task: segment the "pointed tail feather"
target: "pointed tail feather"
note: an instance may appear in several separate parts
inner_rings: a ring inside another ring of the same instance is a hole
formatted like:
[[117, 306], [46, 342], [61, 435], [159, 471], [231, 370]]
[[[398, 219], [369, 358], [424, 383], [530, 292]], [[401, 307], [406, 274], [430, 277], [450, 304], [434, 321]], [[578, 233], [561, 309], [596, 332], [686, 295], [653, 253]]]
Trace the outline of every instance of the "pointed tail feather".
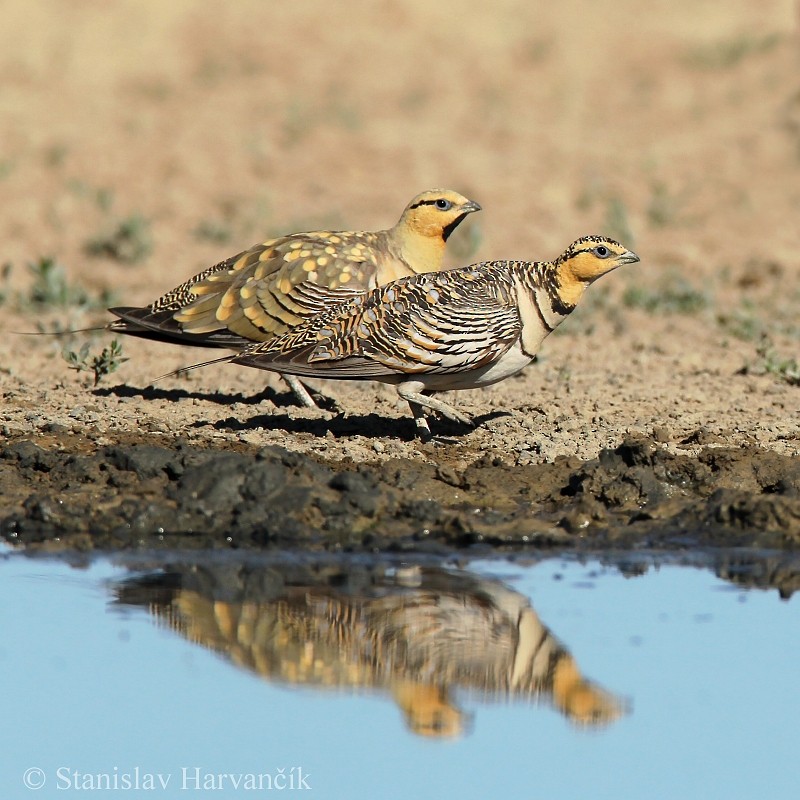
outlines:
[[185, 366], [161, 375], [152, 380], [153, 384], [163, 379], [176, 376], [182, 373], [220, 363], [229, 363], [237, 356], [234, 354], [214, 359]]
[[110, 325], [103, 325], [77, 329], [55, 331], [7, 331], [11, 334], [25, 336], [51, 336], [58, 337], [71, 335], [80, 333], [95, 332], [110, 330]]

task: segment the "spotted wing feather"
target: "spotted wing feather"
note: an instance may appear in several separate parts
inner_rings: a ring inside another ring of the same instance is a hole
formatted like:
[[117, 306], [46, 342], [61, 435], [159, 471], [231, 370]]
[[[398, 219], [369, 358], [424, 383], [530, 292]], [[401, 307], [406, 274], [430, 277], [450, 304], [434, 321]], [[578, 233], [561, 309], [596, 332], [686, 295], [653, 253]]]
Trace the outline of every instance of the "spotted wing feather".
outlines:
[[[147, 338], [199, 346], [213, 346], [241, 349], [255, 341], [263, 341], [367, 289], [375, 251], [365, 246], [365, 236], [379, 238], [379, 234], [335, 234], [322, 232], [318, 234], [297, 234], [258, 245], [199, 274], [144, 308], [124, 307], [109, 309], [121, 319], [110, 324], [111, 330]], [[333, 249], [332, 241], [348, 244], [347, 255], [334, 258], [325, 250]]]
[[307, 292], [297, 288], [304, 284], [314, 284], [331, 291], [334, 301], [340, 289], [346, 297], [353, 292], [367, 290], [377, 268], [377, 262], [385, 248], [385, 232], [323, 232], [295, 234], [266, 242], [239, 255], [227, 268], [214, 271], [186, 288], [192, 300], [183, 304], [175, 313], [175, 319], [186, 333], [206, 333], [224, 328], [252, 341], [263, 341], [284, 332], [320, 310], [314, 302], [307, 306]]

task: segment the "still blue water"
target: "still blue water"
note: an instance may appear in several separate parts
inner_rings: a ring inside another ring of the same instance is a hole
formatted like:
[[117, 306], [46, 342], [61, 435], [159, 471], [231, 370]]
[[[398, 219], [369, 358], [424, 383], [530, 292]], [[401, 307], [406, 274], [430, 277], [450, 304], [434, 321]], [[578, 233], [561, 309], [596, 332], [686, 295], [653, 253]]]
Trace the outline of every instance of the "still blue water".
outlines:
[[323, 567], [281, 563], [186, 565], [164, 569], [156, 562], [125, 566], [98, 559], [79, 567], [9, 554], [0, 558], [0, 677], [3, 686], [0, 786], [4, 798], [130, 797], [183, 798], [205, 791], [224, 798], [286, 793], [323, 798], [715, 798], [800, 797], [797, 732], [800, 712], [800, 599], [780, 600], [776, 591], [738, 589], [702, 569], [663, 565], [629, 578], [612, 567], [561, 559], [527, 564], [498, 561], [469, 562], [465, 569], [388, 565], [375, 572], [363, 561]]

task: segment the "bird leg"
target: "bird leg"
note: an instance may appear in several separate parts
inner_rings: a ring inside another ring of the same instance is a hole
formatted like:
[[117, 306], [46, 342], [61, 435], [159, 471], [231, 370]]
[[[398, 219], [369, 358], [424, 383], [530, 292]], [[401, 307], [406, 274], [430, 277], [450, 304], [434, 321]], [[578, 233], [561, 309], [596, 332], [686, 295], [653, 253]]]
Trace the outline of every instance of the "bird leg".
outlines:
[[400, 384], [397, 388], [399, 396], [408, 402], [415, 420], [418, 430], [430, 436], [430, 431], [424, 417], [423, 407], [438, 412], [448, 419], [470, 426], [475, 425], [470, 417], [458, 411], [443, 401], [428, 396], [420, 392], [415, 392], [406, 384]]
[[305, 407], [314, 409], [318, 408], [316, 403], [303, 383], [295, 375], [283, 375], [282, 377], [293, 393], [300, 404]]

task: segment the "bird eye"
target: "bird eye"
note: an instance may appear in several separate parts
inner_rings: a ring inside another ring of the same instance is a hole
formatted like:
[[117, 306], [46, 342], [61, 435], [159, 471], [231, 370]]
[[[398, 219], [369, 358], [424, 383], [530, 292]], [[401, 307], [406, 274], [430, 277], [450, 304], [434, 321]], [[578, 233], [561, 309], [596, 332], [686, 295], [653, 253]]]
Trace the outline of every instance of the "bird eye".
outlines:
[[448, 210], [452, 207], [452, 203], [448, 200], [443, 198], [436, 199], [436, 207], [441, 210]]
[[606, 246], [598, 245], [593, 251], [596, 256], [601, 259], [605, 259], [611, 255], [611, 251]]

